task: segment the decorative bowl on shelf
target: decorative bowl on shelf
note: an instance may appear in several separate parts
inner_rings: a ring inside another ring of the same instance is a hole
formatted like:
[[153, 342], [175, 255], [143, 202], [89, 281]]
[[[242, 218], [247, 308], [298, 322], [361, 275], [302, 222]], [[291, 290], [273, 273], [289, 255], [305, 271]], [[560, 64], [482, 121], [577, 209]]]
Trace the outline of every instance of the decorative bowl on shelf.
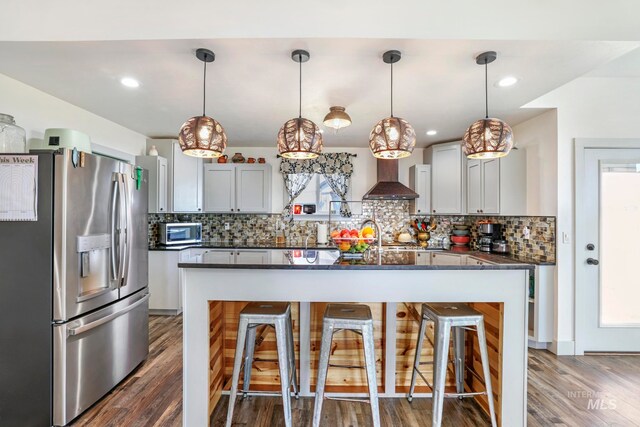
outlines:
[[453, 235], [450, 239], [455, 245], [465, 245], [469, 243], [470, 241], [470, 237], [468, 236], [457, 236]]
[[457, 230], [467, 230], [469, 229], [469, 225], [463, 224], [454, 224], [454, 229]]
[[469, 231], [467, 230], [461, 230], [455, 229], [451, 231], [453, 232], [453, 234], [457, 236], [465, 236], [469, 234]]

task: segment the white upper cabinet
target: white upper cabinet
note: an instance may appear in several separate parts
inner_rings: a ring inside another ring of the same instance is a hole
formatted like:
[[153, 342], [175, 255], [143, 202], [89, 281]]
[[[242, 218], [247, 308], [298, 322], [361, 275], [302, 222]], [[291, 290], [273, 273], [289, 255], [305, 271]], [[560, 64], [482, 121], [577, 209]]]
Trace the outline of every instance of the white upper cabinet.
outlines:
[[190, 156], [184, 155], [178, 143], [173, 143], [173, 149], [174, 153], [173, 160], [173, 212], [197, 212], [202, 210], [202, 202], [203, 180], [202, 171], [203, 159]]
[[500, 159], [492, 159], [484, 160], [470, 159], [467, 163], [467, 213], [472, 214], [500, 214]]
[[236, 212], [253, 213], [265, 213], [271, 211], [271, 166], [266, 164], [239, 164], [236, 168]]
[[203, 178], [203, 159], [185, 155], [181, 150], [178, 141], [169, 139], [153, 139], [147, 140], [147, 148], [155, 144], [160, 156], [167, 159], [166, 172], [167, 192], [167, 212], [202, 212]]
[[223, 164], [213, 163], [204, 165], [205, 187], [204, 203], [206, 212], [226, 213], [230, 212], [251, 213], [268, 213], [271, 209], [271, 166], [267, 164]]
[[476, 214], [526, 215], [526, 155], [524, 150], [513, 150], [506, 156], [498, 159], [472, 160], [467, 160], [467, 184], [466, 188], [467, 198], [467, 213]]
[[148, 184], [149, 192], [148, 213], [164, 213], [168, 212], [167, 199], [167, 159], [160, 156], [136, 156], [136, 165], [148, 170], [149, 174], [149, 182]]
[[424, 215], [431, 212], [431, 166], [422, 164], [411, 166], [409, 172], [409, 187], [416, 192], [420, 196], [416, 199], [410, 201], [410, 209], [411, 213]]
[[233, 212], [235, 209], [235, 180], [236, 176], [235, 165], [231, 164], [204, 164], [204, 186], [205, 190], [204, 205], [205, 212]]
[[424, 162], [431, 165], [431, 212], [438, 214], [463, 214], [463, 193], [464, 189], [463, 172], [463, 161], [462, 150], [460, 142], [452, 142], [432, 145], [425, 150], [424, 158]]

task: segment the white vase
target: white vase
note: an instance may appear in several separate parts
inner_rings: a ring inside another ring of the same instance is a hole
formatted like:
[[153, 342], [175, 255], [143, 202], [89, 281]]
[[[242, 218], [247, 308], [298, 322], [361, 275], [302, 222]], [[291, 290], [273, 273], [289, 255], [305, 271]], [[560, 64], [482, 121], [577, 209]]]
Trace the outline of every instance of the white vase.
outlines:
[[153, 156], [158, 156], [159, 154], [157, 150], [155, 145], [152, 145], [148, 152], [148, 155]]

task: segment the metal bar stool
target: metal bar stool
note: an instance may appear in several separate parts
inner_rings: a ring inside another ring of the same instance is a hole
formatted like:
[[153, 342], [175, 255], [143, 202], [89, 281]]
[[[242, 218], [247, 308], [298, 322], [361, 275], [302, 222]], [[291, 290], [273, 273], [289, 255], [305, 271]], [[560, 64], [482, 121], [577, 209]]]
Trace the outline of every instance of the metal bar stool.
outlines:
[[[251, 302], [240, 312], [231, 389], [226, 423], [227, 427], [231, 426], [235, 402], [238, 390], [238, 382], [242, 363], [244, 367], [243, 396], [254, 395], [282, 395], [284, 412], [285, 426], [290, 427], [292, 423], [290, 395], [290, 390], [292, 386], [296, 399], [298, 399], [298, 386], [296, 372], [294, 344], [290, 304], [283, 302], [271, 302], [267, 303]], [[271, 326], [275, 329], [281, 387], [281, 393], [249, 391], [250, 379], [256, 341], [256, 328], [262, 325]]]
[[[497, 427], [494, 405], [483, 315], [466, 304], [458, 303], [434, 303], [430, 304], [422, 304], [422, 313], [409, 393], [407, 398], [410, 403], [413, 397], [416, 379], [416, 375], [420, 376], [433, 391], [432, 426], [441, 427], [444, 397], [456, 396], [460, 399], [467, 396], [482, 395], [487, 395], [492, 426]], [[468, 370], [485, 384], [485, 392], [464, 392], [465, 348], [465, 330], [477, 331], [484, 379], [480, 377], [474, 370]], [[445, 382], [447, 370], [449, 345], [452, 327], [454, 331], [454, 368], [456, 379], [456, 393], [445, 393]], [[420, 356], [425, 336], [427, 321], [434, 321], [434, 334], [435, 340], [433, 362], [420, 362]], [[420, 371], [419, 367], [424, 364], [433, 364], [433, 387]]]
[[[358, 399], [328, 398], [326, 399], [360, 402], [370, 402], [374, 427], [380, 427], [380, 421], [376, 375], [373, 324], [372, 316], [369, 306], [361, 304], [328, 304], [324, 313], [317, 383], [315, 395], [315, 403], [313, 419], [313, 427], [318, 427], [320, 423], [323, 401], [325, 399], [324, 392], [328, 367], [366, 368], [369, 393], [369, 399]], [[365, 366], [338, 365], [329, 363], [333, 334], [343, 330], [352, 331], [362, 336], [365, 356]]]

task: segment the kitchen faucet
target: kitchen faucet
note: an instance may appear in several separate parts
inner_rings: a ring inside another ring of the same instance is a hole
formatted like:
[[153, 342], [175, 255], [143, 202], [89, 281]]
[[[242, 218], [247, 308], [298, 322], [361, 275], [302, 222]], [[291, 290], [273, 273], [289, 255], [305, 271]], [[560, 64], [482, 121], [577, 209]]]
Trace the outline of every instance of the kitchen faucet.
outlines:
[[367, 219], [365, 219], [362, 223], [360, 227], [362, 229], [366, 224], [370, 223], [374, 225], [376, 233], [378, 251], [382, 251], [382, 236], [381, 229], [379, 225], [375, 219], [371, 218]]

